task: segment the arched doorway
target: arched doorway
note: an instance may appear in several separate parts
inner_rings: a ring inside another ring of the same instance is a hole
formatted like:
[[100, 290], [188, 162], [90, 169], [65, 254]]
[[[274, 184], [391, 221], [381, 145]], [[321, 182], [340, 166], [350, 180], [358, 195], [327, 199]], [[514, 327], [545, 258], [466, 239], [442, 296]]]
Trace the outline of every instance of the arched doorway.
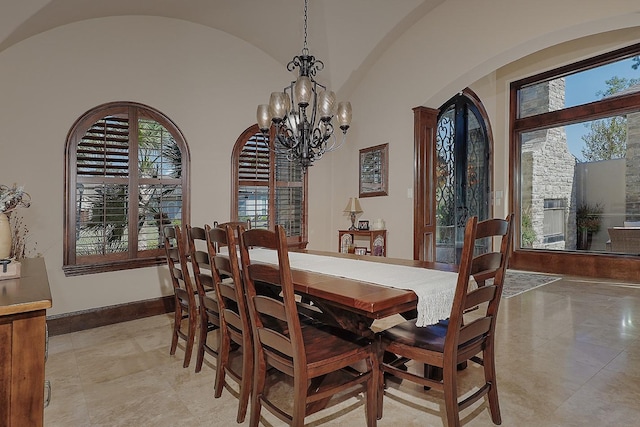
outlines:
[[492, 134], [488, 117], [478, 97], [468, 88], [445, 103], [439, 110], [423, 107], [414, 107], [415, 157], [414, 226], [413, 259], [457, 263], [462, 243], [466, 219], [471, 215], [477, 215], [481, 220], [492, 216], [491, 194], [492, 184]]
[[491, 193], [490, 176], [490, 144], [484, 112], [480, 102], [467, 90], [453, 97], [442, 106], [437, 120], [435, 150], [435, 168], [436, 178], [435, 182], [436, 234], [436, 261], [456, 264], [458, 263], [464, 237], [464, 229], [467, 219], [471, 216], [478, 216], [480, 220], [490, 218], [490, 197]]

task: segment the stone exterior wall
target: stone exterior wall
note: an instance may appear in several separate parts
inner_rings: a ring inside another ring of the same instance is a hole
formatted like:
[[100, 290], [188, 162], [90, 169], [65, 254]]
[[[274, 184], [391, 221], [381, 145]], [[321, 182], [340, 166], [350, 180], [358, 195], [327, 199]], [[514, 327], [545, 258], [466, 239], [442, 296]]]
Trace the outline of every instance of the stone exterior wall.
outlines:
[[[562, 127], [546, 130], [541, 130], [527, 133], [522, 136], [521, 163], [522, 178], [521, 185], [522, 209], [530, 211], [532, 226], [536, 236], [532, 248], [553, 249], [575, 249], [576, 243], [574, 174], [576, 159], [569, 151], [567, 144], [566, 131]], [[558, 79], [528, 88], [521, 94], [521, 111], [525, 117], [537, 113], [558, 110], [564, 108], [565, 83], [564, 79]], [[544, 203], [545, 199], [563, 200], [565, 207], [565, 240], [555, 242], [545, 243], [544, 236]]]
[[625, 193], [626, 221], [640, 221], [640, 113], [632, 113], [627, 115], [627, 145], [626, 156], [625, 179]]

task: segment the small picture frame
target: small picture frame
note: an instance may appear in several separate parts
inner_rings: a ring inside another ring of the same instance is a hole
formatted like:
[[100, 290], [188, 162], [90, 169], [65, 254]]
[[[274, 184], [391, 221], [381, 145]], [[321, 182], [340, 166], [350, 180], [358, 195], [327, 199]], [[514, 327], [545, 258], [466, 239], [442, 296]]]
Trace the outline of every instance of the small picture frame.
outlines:
[[388, 143], [379, 145], [359, 150], [359, 197], [385, 196], [388, 195], [388, 159], [389, 155], [388, 150]]
[[367, 253], [367, 248], [365, 247], [356, 247], [355, 250], [355, 254], [358, 255], [366, 255]]
[[364, 231], [368, 231], [369, 229], [369, 221], [367, 220], [359, 220], [358, 225], [358, 230]]

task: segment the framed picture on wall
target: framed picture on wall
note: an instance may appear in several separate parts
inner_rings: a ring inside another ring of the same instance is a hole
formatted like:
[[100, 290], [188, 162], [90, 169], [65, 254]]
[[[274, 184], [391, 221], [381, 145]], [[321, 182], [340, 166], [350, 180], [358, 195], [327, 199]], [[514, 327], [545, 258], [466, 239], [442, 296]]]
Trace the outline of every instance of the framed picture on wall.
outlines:
[[359, 197], [385, 196], [388, 195], [388, 143], [379, 145], [359, 150]]

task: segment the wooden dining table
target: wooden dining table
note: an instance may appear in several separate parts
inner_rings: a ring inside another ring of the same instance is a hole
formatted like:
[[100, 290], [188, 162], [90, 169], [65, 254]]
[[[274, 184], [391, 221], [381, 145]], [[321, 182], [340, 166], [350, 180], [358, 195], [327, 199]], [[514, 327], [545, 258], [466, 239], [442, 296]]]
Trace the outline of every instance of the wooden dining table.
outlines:
[[[353, 279], [292, 268], [292, 276], [295, 291], [303, 296], [303, 299], [311, 301], [313, 306], [318, 308], [320, 312], [315, 315], [325, 322], [330, 323], [363, 336], [372, 336], [371, 326], [374, 320], [383, 318], [397, 314], [410, 313], [416, 309], [418, 301], [416, 293], [412, 290], [386, 286]], [[457, 271], [457, 266], [441, 263], [364, 255], [346, 254], [322, 251], [306, 250], [299, 250], [298, 252], [331, 257], [354, 259], [364, 261], [455, 272]]]

